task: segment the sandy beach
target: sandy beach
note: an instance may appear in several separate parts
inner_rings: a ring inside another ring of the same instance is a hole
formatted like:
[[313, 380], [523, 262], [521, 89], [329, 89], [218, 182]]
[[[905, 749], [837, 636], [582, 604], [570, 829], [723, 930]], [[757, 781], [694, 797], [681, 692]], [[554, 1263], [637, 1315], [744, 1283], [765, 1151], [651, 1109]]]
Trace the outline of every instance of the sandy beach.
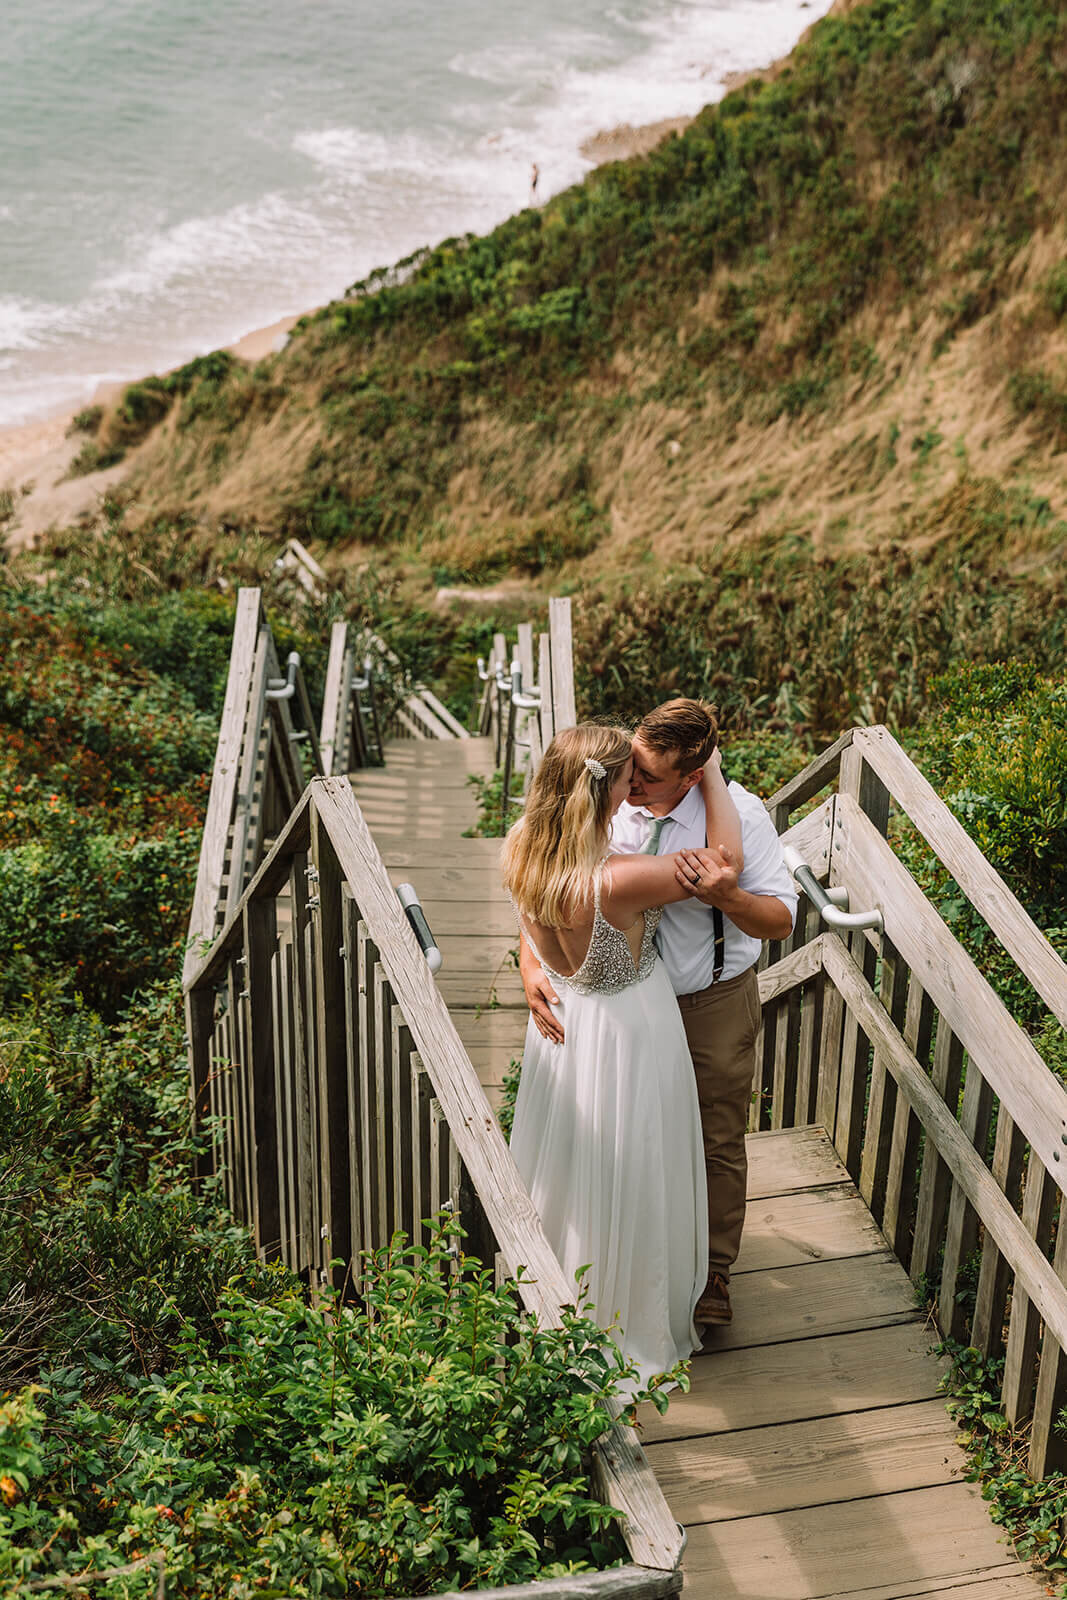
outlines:
[[[7, 550], [23, 549], [50, 528], [70, 526], [98, 509], [102, 499], [124, 476], [130, 463], [121, 462], [100, 472], [69, 478], [70, 465], [85, 441], [85, 434], [70, 431], [76, 411], [65, 411], [59, 415], [10, 427], [0, 427], [0, 524]], [[283, 348], [290, 330], [300, 318], [294, 314], [262, 328], [249, 331], [227, 348], [240, 359], [253, 365]], [[109, 382], [98, 386], [91, 403], [107, 406], [117, 400], [127, 385]]]

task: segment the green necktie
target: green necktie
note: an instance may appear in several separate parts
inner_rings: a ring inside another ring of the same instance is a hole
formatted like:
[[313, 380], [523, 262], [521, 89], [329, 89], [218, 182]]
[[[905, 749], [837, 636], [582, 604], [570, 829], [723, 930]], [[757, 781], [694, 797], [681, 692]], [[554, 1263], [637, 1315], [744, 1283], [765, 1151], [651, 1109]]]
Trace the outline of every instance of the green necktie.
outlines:
[[638, 853], [653, 854], [658, 854], [659, 840], [663, 829], [669, 819], [668, 815], [663, 817], [652, 817], [651, 826], [648, 838]]

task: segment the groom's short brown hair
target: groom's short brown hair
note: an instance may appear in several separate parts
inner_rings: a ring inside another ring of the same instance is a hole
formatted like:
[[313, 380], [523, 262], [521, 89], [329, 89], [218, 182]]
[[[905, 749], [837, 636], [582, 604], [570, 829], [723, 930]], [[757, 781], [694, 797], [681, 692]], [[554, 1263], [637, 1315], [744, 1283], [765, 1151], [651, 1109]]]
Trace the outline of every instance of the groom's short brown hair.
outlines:
[[646, 715], [636, 727], [635, 736], [656, 753], [668, 759], [682, 776], [687, 776], [705, 764], [718, 744], [718, 726], [715, 708], [701, 699], [677, 698], [660, 705]]

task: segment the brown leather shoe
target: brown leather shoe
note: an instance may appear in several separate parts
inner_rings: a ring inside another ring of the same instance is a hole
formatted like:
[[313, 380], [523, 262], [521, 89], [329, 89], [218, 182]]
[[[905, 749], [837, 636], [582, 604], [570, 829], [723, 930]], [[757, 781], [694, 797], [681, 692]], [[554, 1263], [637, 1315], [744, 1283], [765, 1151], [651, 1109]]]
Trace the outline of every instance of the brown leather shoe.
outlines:
[[719, 1271], [712, 1271], [709, 1275], [708, 1281], [696, 1306], [693, 1315], [696, 1322], [705, 1325], [728, 1324], [733, 1320], [728, 1281]]

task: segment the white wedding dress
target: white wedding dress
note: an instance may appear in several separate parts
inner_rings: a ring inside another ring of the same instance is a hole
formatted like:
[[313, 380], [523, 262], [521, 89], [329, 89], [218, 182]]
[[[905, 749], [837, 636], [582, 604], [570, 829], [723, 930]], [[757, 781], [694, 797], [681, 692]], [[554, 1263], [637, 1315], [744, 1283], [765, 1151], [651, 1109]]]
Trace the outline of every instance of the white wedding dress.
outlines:
[[635, 1362], [641, 1383], [688, 1357], [700, 1344], [692, 1313], [706, 1280], [708, 1253], [705, 1163], [693, 1066], [674, 992], [653, 942], [661, 911], [648, 911], [636, 969], [627, 936], [606, 921], [600, 909], [600, 868], [595, 878], [594, 923], [583, 965], [569, 978], [541, 963], [556, 989], [565, 1043], [551, 1044], [529, 1022], [511, 1138], [511, 1150], [568, 1281], [584, 1265], [596, 1322], [612, 1331], [624, 1354]]

